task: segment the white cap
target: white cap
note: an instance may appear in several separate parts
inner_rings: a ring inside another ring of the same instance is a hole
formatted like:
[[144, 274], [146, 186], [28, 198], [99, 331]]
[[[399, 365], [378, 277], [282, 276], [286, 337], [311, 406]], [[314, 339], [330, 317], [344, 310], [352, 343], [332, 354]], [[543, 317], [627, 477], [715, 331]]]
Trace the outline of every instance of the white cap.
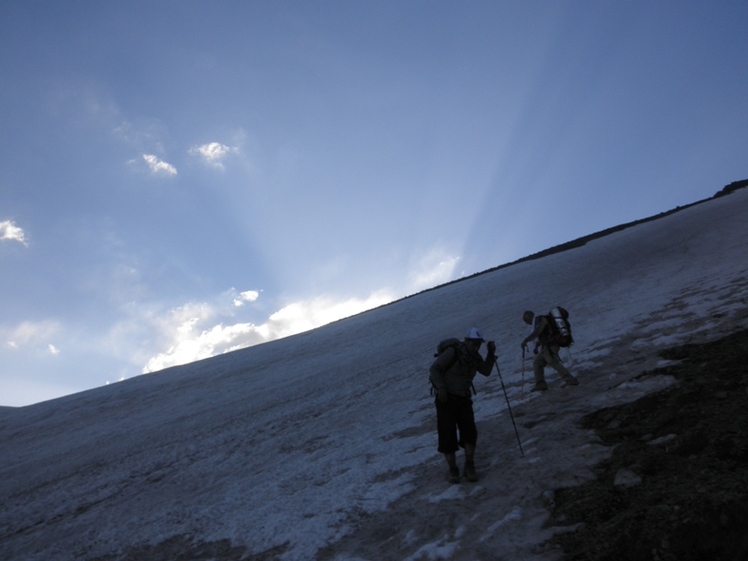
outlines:
[[466, 339], [470, 339], [484, 341], [484, 339], [480, 330], [474, 327], [470, 329], [469, 329], [465, 337]]

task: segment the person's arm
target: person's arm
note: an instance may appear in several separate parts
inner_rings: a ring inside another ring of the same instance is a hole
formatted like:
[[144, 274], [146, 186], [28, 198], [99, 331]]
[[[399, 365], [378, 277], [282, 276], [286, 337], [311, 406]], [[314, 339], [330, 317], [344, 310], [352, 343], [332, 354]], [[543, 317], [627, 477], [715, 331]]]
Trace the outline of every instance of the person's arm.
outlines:
[[535, 323], [535, 326], [532, 332], [523, 340], [520, 347], [524, 350], [528, 343], [538, 338], [540, 334], [543, 330], [545, 326], [544, 325], [545, 317], [544, 319], [541, 315]]
[[482, 362], [482, 364], [478, 367], [477, 371], [485, 376], [489, 376], [493, 369], [494, 364], [496, 360], [495, 349], [496, 349], [495, 344], [492, 340], [487, 343], [487, 353], [486, 357]]

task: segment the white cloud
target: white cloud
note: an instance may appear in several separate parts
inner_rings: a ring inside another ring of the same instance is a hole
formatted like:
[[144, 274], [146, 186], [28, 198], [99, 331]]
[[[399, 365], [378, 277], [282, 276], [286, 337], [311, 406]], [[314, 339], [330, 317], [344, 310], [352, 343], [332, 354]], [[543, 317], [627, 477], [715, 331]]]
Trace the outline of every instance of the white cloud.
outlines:
[[163, 144], [158, 138], [164, 133], [157, 124], [143, 124], [136, 126], [127, 120], [123, 120], [117, 125], [112, 127], [112, 132], [115, 137], [138, 150], [155, 150], [160, 151], [164, 149]]
[[48, 341], [60, 332], [60, 325], [57, 321], [47, 320], [48, 321], [37, 322], [25, 321], [13, 328], [0, 330], [0, 336], [4, 340], [6, 345], [12, 349], [19, 349], [23, 347], [35, 347], [40, 346], [45, 348], [54, 355], [59, 352], [54, 346], [49, 344]]
[[[352, 298], [339, 301], [329, 297], [321, 297], [306, 301], [293, 302], [271, 315], [265, 323], [260, 325], [246, 322], [225, 325], [217, 320], [225, 311], [207, 304], [191, 304], [172, 310], [158, 321], [162, 337], [169, 349], [150, 358], [143, 370], [143, 374], [187, 363], [309, 330], [390, 302], [395, 298], [385, 291], [379, 291], [364, 299]], [[254, 301], [260, 296], [257, 291], [247, 291], [239, 293], [245, 301]]]
[[189, 150], [189, 154], [200, 158], [206, 163], [214, 167], [223, 169], [223, 160], [229, 153], [236, 153], [239, 149], [227, 146], [218, 142], [209, 143], [194, 147]]
[[459, 257], [446, 254], [443, 250], [433, 249], [422, 257], [415, 265], [415, 269], [408, 275], [409, 285], [414, 292], [433, 287], [444, 283], [454, 279], [454, 271], [460, 259]]
[[[233, 316], [244, 305], [258, 300], [261, 292], [253, 290], [238, 292], [233, 288], [218, 297], [218, 304], [192, 303], [172, 310], [156, 319], [155, 324], [162, 342], [161, 347], [168, 349], [148, 359], [142, 371], [146, 373], [211, 357], [216, 355], [310, 330], [391, 302], [405, 294], [386, 289], [373, 292], [366, 298], [353, 298], [341, 299], [330, 296], [321, 296], [306, 300], [299, 300], [288, 304], [269, 316], [264, 323], [238, 322]], [[418, 260], [408, 278], [408, 290], [412, 293], [452, 280], [459, 257], [448, 255], [444, 250], [434, 249]]]
[[[225, 327], [220, 319], [230, 319], [232, 311], [226, 306], [224, 294], [217, 305], [206, 303], [191, 303], [170, 310], [164, 315], [149, 318], [163, 347], [168, 347], [166, 351], [148, 359], [142, 372], [146, 373], [177, 365], [184, 364], [264, 341], [263, 334], [254, 330], [252, 323], [236, 323]], [[227, 294], [235, 295], [233, 288]]]
[[149, 166], [150, 170], [153, 174], [156, 174], [172, 176], [177, 175], [177, 171], [174, 166], [161, 160], [157, 156], [150, 154], [143, 154], [143, 158]]
[[18, 227], [13, 221], [0, 221], [0, 241], [10, 240], [18, 242], [26, 246], [28, 245], [25, 234], [22, 228]]
[[259, 291], [246, 291], [244, 292], [240, 292], [238, 296], [234, 298], [233, 303], [235, 307], [239, 307], [243, 306], [247, 302], [252, 302], [256, 301], [259, 297]]
[[388, 303], [394, 300], [395, 296], [387, 291], [383, 290], [371, 294], [367, 299], [351, 298], [344, 300], [339, 300], [329, 297], [318, 297], [311, 300], [292, 303], [270, 316], [267, 326], [270, 333], [276, 338], [288, 336], [315, 328], [362, 312]]
[[192, 362], [266, 341], [261, 328], [249, 323], [242, 323], [226, 326], [219, 324], [214, 326], [209, 329], [200, 331], [197, 327], [196, 317], [176, 327], [174, 335], [174, 344], [165, 352], [152, 357], [143, 369], [143, 373], [154, 372], [168, 367]]

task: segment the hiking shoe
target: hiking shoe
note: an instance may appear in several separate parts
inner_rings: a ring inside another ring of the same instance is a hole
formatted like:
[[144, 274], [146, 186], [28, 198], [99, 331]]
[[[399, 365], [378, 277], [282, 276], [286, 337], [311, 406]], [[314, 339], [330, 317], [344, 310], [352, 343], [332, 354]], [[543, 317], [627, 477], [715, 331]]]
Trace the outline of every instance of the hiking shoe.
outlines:
[[537, 382], [531, 389], [531, 391], [535, 392], [536, 391], [545, 391], [549, 388], [546, 382]]
[[463, 473], [466, 479], [471, 482], [474, 482], [478, 480], [475, 469], [474, 461], [470, 460], [466, 460]]
[[455, 464], [455, 466], [450, 466], [449, 471], [448, 481], [451, 483], [459, 483], [460, 481], [460, 473], [458, 468]]
[[577, 379], [573, 377], [568, 377], [570, 378], [565, 379], [566, 386], [577, 386], [579, 383]]

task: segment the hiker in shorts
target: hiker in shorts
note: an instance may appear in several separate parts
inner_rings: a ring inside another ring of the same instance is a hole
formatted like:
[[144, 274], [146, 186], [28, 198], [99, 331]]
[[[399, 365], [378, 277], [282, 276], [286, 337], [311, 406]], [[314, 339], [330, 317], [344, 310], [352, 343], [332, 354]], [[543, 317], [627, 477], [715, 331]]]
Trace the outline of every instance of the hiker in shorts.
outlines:
[[437, 357], [430, 368], [430, 379], [436, 391], [435, 401], [437, 417], [438, 451], [444, 454], [449, 467], [449, 482], [460, 483], [460, 473], [456, 461], [456, 453], [460, 447], [464, 448], [465, 458], [463, 474], [468, 481], [477, 481], [474, 461], [477, 433], [472, 404], [472, 382], [477, 372], [485, 376], [490, 374], [496, 361], [494, 341], [487, 342], [487, 355], [484, 360], [478, 352], [484, 340], [479, 329], [471, 328], [462, 342], [447, 349]]
[[578, 380], [562, 365], [559, 355], [559, 345], [550, 342], [552, 329], [547, 316], [537, 316], [531, 311], [526, 311], [523, 315], [524, 322], [534, 326], [533, 332], [522, 341], [521, 346], [524, 353], [529, 342], [536, 340], [534, 352], [537, 356], [534, 360], [533, 365], [535, 384], [531, 391], [544, 391], [549, 389], [544, 377], [544, 367], [549, 366], [556, 370], [568, 386], [578, 385]]

